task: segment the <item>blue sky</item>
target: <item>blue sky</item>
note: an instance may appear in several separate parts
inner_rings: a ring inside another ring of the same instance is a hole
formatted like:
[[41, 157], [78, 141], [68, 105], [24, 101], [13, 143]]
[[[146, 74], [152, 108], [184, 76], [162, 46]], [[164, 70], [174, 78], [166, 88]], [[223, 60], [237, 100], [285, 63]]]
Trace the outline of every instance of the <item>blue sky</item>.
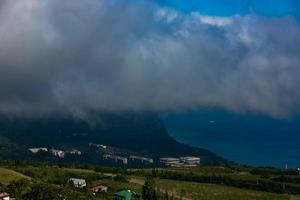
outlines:
[[299, 17], [300, 15], [300, 1], [298, 0], [238, 0], [156, 0], [159, 4], [165, 6], [170, 7], [186, 12], [194, 11], [198, 11], [204, 14], [211, 15], [226, 16], [230, 15], [239, 14], [243, 15], [248, 13], [250, 7], [253, 7], [256, 13], [268, 16], [280, 16], [291, 15]]

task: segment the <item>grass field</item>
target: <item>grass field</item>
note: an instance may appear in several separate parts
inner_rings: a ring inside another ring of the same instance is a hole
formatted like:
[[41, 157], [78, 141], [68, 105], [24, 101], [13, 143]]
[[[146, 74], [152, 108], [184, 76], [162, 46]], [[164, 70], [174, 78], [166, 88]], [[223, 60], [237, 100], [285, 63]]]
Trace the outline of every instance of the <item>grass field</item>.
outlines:
[[157, 182], [160, 188], [168, 191], [177, 193], [183, 197], [186, 197], [190, 199], [205, 200], [290, 200], [290, 196], [286, 194], [280, 195], [282, 194], [277, 194], [248, 190], [229, 187], [221, 185], [207, 184], [197, 183], [178, 181], [162, 180], [158, 180]]
[[0, 168], [0, 183], [1, 183], [5, 185], [9, 184], [10, 182], [14, 180], [19, 180], [24, 178], [27, 179], [30, 177], [27, 177], [22, 174], [16, 172], [12, 170], [4, 168]]
[[[51, 184], [60, 184], [64, 185], [68, 180], [71, 177], [83, 178], [87, 180], [88, 188], [90, 188], [98, 184], [106, 184], [109, 188], [109, 193], [96, 195], [96, 200], [105, 200], [112, 199], [115, 192], [121, 189], [130, 189], [141, 194], [142, 185], [145, 177], [138, 175], [126, 177], [130, 180], [134, 179], [139, 181], [130, 183], [115, 181], [113, 178], [115, 174], [108, 174], [95, 171], [91, 169], [83, 169], [67, 168], [55, 166], [37, 166], [29, 165], [27, 166], [23, 166], [12, 168], [20, 173], [10, 170], [4, 168], [0, 168], [0, 182], [7, 184], [11, 181], [26, 177], [23, 174], [27, 175], [33, 178], [33, 180], [44, 182]], [[300, 200], [299, 196], [291, 196], [288, 194], [277, 194], [237, 188], [227, 186], [219, 184], [220, 185], [172, 180], [160, 179], [156, 179], [158, 186], [163, 194], [167, 191], [179, 200], [181, 196], [183, 200]], [[178, 172], [200, 174], [206, 175], [211, 174], [220, 174], [234, 178], [241, 179], [255, 179], [257, 176], [251, 174], [247, 171], [239, 171], [218, 167], [200, 167], [198, 168], [183, 169], [177, 168], [168, 170], [173, 170]], [[144, 169], [147, 171], [151, 171], [151, 169]]]

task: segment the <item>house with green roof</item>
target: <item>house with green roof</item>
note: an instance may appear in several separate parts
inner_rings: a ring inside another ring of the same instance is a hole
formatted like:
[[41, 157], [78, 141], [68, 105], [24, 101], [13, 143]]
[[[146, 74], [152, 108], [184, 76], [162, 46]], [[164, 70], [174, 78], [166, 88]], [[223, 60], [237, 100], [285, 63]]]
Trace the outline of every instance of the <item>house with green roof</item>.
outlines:
[[115, 197], [114, 200], [132, 200], [132, 199], [136, 194], [136, 193], [130, 190], [122, 190], [114, 194]]

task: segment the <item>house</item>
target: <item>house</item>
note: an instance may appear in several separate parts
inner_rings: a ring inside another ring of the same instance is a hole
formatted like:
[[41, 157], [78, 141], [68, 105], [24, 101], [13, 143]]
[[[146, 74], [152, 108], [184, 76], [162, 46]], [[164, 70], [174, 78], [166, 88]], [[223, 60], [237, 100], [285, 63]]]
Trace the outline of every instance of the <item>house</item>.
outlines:
[[114, 194], [114, 200], [131, 200], [133, 197], [134, 195], [135, 197], [136, 193], [130, 190], [122, 190]]
[[48, 149], [43, 147], [44, 148], [30, 148], [27, 150], [34, 154], [38, 154], [37, 153], [42, 151], [43, 152], [48, 152]]
[[51, 154], [55, 156], [60, 158], [64, 158], [65, 156], [65, 152], [61, 150], [59, 150], [52, 148], [50, 151]]
[[94, 187], [90, 190], [95, 194], [96, 193], [108, 192], [106, 191], [108, 191], [108, 187], [104, 185], [98, 185]]
[[81, 154], [81, 151], [77, 150], [79, 149], [73, 148], [68, 152], [72, 155], [76, 155], [81, 156], [82, 152]]
[[86, 181], [83, 179], [74, 178], [70, 178], [69, 181], [69, 182], [73, 183], [74, 187], [78, 188], [82, 188], [86, 187]]
[[11, 199], [9, 194], [5, 192], [0, 192], [0, 200], [10, 200]]

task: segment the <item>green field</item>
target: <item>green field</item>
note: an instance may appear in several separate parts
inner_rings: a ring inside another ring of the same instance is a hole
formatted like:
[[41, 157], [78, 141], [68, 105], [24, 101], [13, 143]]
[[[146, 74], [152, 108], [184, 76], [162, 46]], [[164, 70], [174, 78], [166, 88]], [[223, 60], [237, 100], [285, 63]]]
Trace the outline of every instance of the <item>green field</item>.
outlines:
[[[64, 187], [69, 191], [74, 191], [84, 196], [91, 193], [89, 189], [98, 184], [106, 184], [109, 188], [109, 193], [98, 194], [92, 199], [103, 200], [113, 199], [113, 194], [120, 189], [129, 189], [141, 194], [142, 190], [142, 186], [146, 176], [139, 172], [145, 172], [150, 173], [152, 169], [130, 170], [141, 174], [127, 175], [127, 179], [131, 182], [123, 182], [114, 179], [115, 173], [106, 171], [97, 170], [96, 172], [94, 168], [85, 169], [77, 168], [60, 167], [56, 165], [43, 165], [36, 164], [32, 165], [17, 165], [9, 169], [2, 167], [0, 170], [0, 182], [6, 185], [12, 181], [30, 177], [33, 181], [48, 184], [54, 186]], [[220, 184], [212, 184], [192, 182], [188, 181], [172, 180], [160, 178], [155, 178], [158, 187], [162, 193], [168, 192], [175, 200], [179, 199], [186, 200], [296, 200], [300, 199], [298, 195], [291, 196], [288, 194], [278, 194], [238, 188], [227, 186]], [[177, 168], [159, 169], [164, 170], [183, 173], [181, 174], [191, 173], [199, 175], [208, 175], [219, 174], [242, 180], [248, 179], [253, 180], [260, 177], [252, 174], [248, 171], [234, 170], [221, 167], [199, 167], [195, 168]], [[87, 180], [87, 189], [83, 191], [78, 190], [68, 185], [68, 179], [72, 177], [81, 178]]]
[[11, 181], [16, 180], [25, 179], [23, 178], [28, 179], [28, 177], [27, 177], [22, 174], [16, 172], [12, 170], [4, 168], [0, 168], [0, 183], [1, 183], [5, 185], [9, 184]]
[[243, 171], [235, 170], [223, 167], [196, 167], [192, 168], [188, 168], [190, 169], [184, 168], [172, 168], [167, 170], [176, 172], [185, 173], [192, 173], [196, 175], [219, 175], [231, 177], [231, 178], [239, 180], [256, 180], [260, 178], [259, 176], [251, 174], [250, 173], [248, 170], [243, 169]]
[[269, 193], [255, 191], [235, 188], [221, 185], [207, 184], [178, 181], [162, 180], [157, 181], [159, 187], [170, 192], [173, 192], [179, 195], [190, 199], [201, 200], [289, 200], [291, 196], [284, 194], [284, 195]]

